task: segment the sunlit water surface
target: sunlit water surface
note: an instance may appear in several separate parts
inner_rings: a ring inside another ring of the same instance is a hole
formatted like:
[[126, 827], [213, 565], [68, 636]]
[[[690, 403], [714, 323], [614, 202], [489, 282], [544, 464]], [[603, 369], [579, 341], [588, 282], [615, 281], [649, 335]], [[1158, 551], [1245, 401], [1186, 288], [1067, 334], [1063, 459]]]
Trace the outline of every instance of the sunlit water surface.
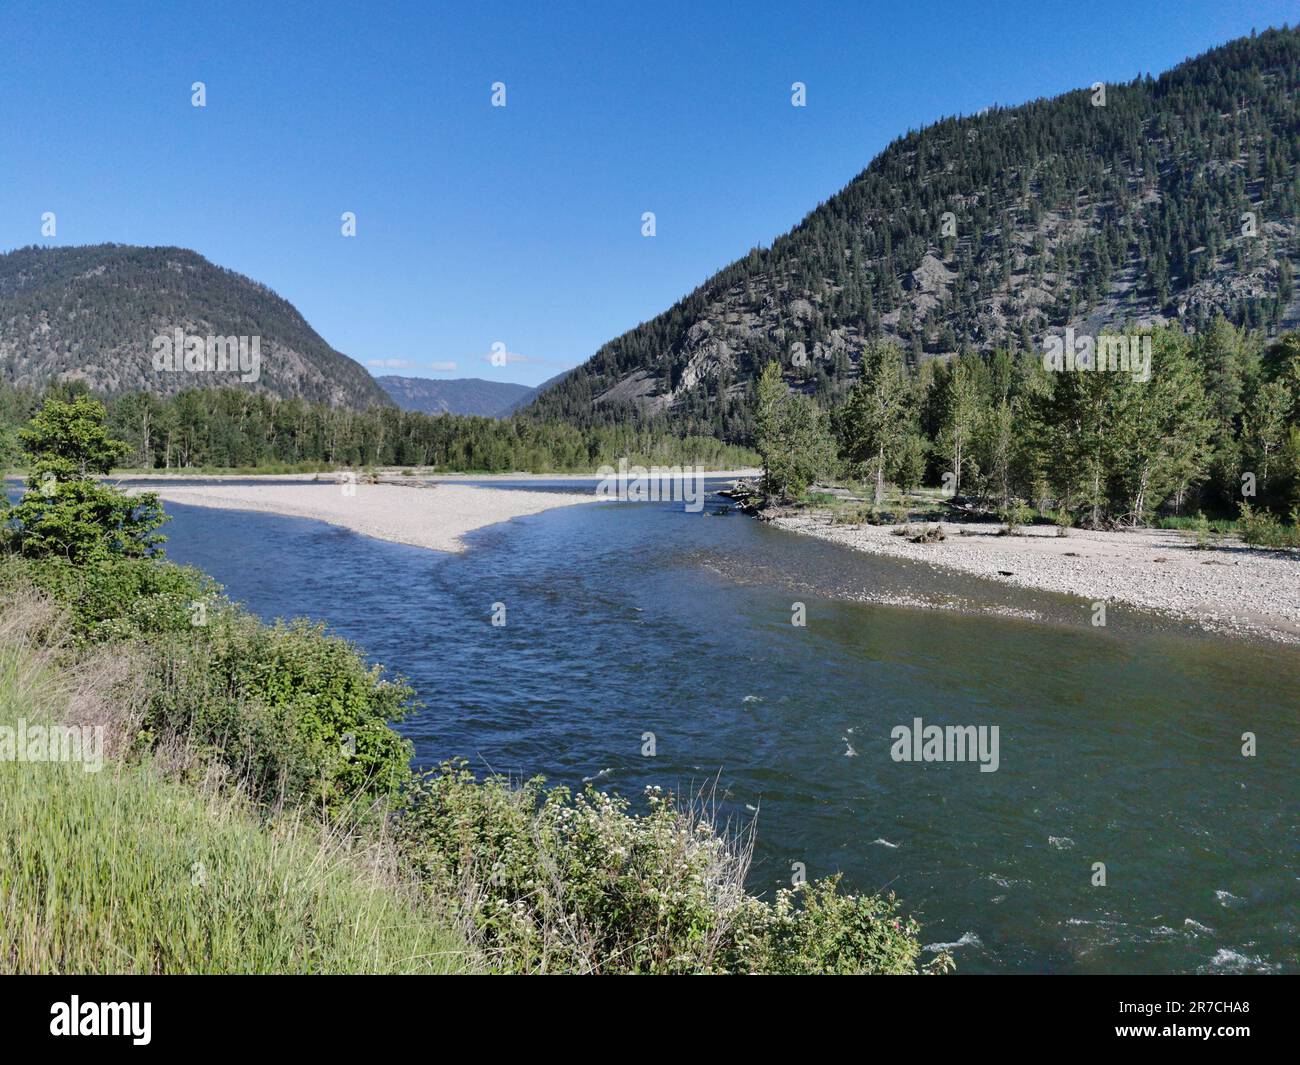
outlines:
[[[758, 843], [751, 888], [770, 895], [802, 862], [810, 878], [840, 872], [851, 890], [894, 890], [923, 925], [926, 944], [948, 944], [961, 971], [1300, 971], [1299, 777], [1300, 655], [1292, 649], [1203, 637], [1166, 623], [1112, 609], [1106, 628], [1092, 628], [1089, 604], [1062, 596], [1037, 595], [865, 555], [718, 512], [723, 501], [711, 497], [704, 513], [686, 513], [680, 504], [604, 504], [560, 509], [478, 531], [460, 556], [386, 543], [308, 520], [170, 505], [169, 556], [202, 567], [260, 616], [317, 616], [413, 683], [425, 707], [400, 724], [424, 764], [466, 755], [475, 769], [608, 788], [639, 800], [645, 785], [695, 790], [716, 780], [725, 814], [743, 821], [756, 815]], [[893, 762], [891, 730], [918, 717], [926, 723], [998, 726], [1000, 767], [988, 774], [973, 764]], [[1033, 614], [1037, 619], [878, 605], [880, 597]], [[1244, 732], [1257, 736], [1257, 756], [1242, 757]], [[794, 602], [805, 604], [806, 626], [791, 625]], [[491, 625], [494, 603], [505, 604], [506, 625]], [[643, 756], [644, 733], [654, 734], [656, 755]], [[1093, 886], [1097, 862], [1105, 864], [1106, 886]]]

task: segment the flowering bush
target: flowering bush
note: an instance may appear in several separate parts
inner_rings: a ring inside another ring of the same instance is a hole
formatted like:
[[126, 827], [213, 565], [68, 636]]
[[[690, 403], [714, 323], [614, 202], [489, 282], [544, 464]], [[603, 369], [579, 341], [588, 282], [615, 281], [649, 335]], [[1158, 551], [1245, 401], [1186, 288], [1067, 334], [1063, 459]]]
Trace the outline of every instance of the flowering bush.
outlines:
[[647, 790], [648, 812], [639, 816], [628, 813], [628, 801], [590, 788], [576, 795], [561, 787], [546, 789], [540, 777], [515, 786], [499, 776], [478, 782], [462, 762], [452, 762], [416, 779], [399, 822], [399, 846], [436, 898], [448, 900], [473, 943], [501, 970], [517, 972], [650, 973], [909, 973], [944, 970], [952, 964], [946, 955], [920, 970], [916, 923], [899, 915], [894, 897], [844, 895], [836, 878], [779, 892], [773, 904], [745, 892], [752, 835], [721, 836], [704, 802], [684, 806], [658, 789]]

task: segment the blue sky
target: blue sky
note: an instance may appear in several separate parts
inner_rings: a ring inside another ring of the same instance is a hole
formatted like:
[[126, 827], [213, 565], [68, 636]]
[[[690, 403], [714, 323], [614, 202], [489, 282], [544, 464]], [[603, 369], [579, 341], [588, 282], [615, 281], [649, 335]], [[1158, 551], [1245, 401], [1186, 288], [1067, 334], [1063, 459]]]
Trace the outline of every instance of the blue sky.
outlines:
[[[328, 342], [379, 373], [485, 377], [534, 384], [588, 357], [601, 343], [661, 311], [723, 265], [781, 234], [851, 179], [895, 136], [939, 118], [1164, 69], [1225, 40], [1300, 17], [1296, 2], [1188, 0], [1168, 4], [1023, 2], [799, 3], [363, 3], [59, 3], [6, 0], [0, 22], [0, 251], [30, 244], [180, 244], [269, 285], [296, 305]], [[487, 358], [495, 343], [521, 358], [497, 368]], [[339, 235], [344, 211], [357, 213], [357, 237]], [[194, 81], [207, 84], [207, 107], [190, 106]], [[491, 84], [505, 82], [507, 107], [491, 107]], [[807, 85], [807, 107], [790, 106], [794, 81]], [[41, 215], [57, 215], [57, 237], [41, 237]], [[640, 235], [646, 211], [656, 213], [656, 236]]]

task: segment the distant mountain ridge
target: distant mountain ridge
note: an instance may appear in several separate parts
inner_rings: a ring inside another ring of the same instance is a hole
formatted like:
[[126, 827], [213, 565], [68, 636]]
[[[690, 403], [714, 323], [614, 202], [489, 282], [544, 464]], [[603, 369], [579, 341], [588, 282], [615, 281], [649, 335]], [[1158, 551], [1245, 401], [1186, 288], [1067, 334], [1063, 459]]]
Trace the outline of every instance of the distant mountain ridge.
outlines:
[[911, 366], [931, 358], [1000, 346], [1036, 350], [1048, 332], [1173, 322], [1201, 330], [1220, 311], [1235, 323], [1276, 330], [1300, 324], [1300, 295], [1292, 281], [1300, 253], [1300, 31], [1283, 27], [1231, 42], [1164, 73], [939, 122], [896, 139], [845, 187], [767, 249], [754, 248], [664, 312], [609, 342], [526, 408], [531, 417], [565, 419], [584, 426], [653, 419], [676, 430], [743, 441], [751, 434], [752, 385], [768, 361], [780, 360], [788, 384], [831, 406], [852, 386], [864, 342], [879, 337], [900, 343]]
[[[0, 374], [13, 385], [39, 387], [56, 380], [82, 380], [94, 390], [111, 395], [142, 390], [167, 395], [190, 389], [235, 386], [357, 410], [392, 402], [361, 364], [331, 347], [290, 303], [264, 285], [213, 264], [195, 252], [181, 248], [104, 244], [74, 247], [28, 247], [0, 255]], [[155, 369], [153, 339], [173, 335], [178, 328], [188, 336], [259, 337], [260, 364], [256, 382], [240, 382], [240, 373]]]
[[474, 378], [450, 379], [431, 379], [387, 375], [374, 378], [400, 409], [433, 414], [473, 415], [502, 418], [533, 397], [537, 390], [525, 385]]

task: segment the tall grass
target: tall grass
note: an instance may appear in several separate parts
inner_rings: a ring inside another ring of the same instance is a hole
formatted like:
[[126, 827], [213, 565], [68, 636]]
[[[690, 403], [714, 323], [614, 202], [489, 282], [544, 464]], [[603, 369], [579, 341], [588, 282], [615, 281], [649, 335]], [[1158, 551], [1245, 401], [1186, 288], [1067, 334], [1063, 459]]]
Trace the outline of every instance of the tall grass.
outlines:
[[1170, 515], [1159, 518], [1155, 526], [1160, 529], [1195, 532], [1203, 527], [1209, 531], [1222, 536], [1240, 532], [1239, 523], [1234, 519], [1217, 518], [1213, 519], [1205, 519], [1201, 516], [1179, 515]]
[[[49, 560], [0, 567], [0, 726], [51, 721], [103, 727], [109, 759], [97, 774], [78, 764], [0, 760], [0, 972], [304, 973], [495, 971], [527, 973], [906, 973], [947, 971], [952, 961], [945, 953], [922, 965], [918, 927], [891, 896], [844, 894], [835, 877], [780, 891], [771, 902], [744, 891], [754, 829], [719, 825], [713, 805], [654, 791], [639, 814], [620, 796], [491, 778], [479, 782], [460, 762], [412, 776], [405, 741], [384, 722], [406, 706], [406, 689], [365, 664], [356, 649], [307, 625], [264, 626], [221, 601], [197, 628], [175, 606], [184, 599], [185, 573], [145, 559], [75, 570]], [[121, 609], [148, 590], [151, 609], [126, 620]]]
[[[80, 762], [0, 762], [0, 972], [39, 973], [445, 973], [465, 970], [463, 941], [442, 924], [392, 867], [392, 849], [382, 840], [364, 843], [294, 818], [263, 824], [238, 793], [208, 791], [161, 778], [149, 763], [106, 762], [101, 772], [87, 772]], [[119, 702], [96, 690], [95, 678], [110, 675], [101, 661], [93, 675], [67, 666], [56, 648], [21, 633], [48, 632], [48, 619], [34, 608], [28, 626], [17, 625], [10, 602], [0, 632], [0, 725], [87, 722], [96, 709], [116, 708], [117, 716], [100, 722], [110, 734], [132, 727]], [[109, 736], [106, 747], [123, 746]]]

